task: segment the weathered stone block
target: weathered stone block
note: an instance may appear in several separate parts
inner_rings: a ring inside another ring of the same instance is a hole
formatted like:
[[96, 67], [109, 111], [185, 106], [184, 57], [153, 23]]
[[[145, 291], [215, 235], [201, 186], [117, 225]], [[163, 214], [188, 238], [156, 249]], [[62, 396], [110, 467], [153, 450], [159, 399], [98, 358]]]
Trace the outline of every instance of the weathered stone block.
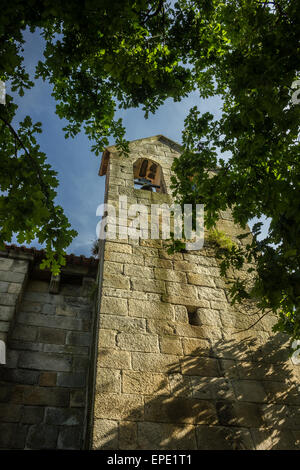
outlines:
[[148, 293], [140, 291], [135, 291], [119, 289], [108, 287], [103, 287], [102, 290], [102, 294], [108, 297], [113, 297], [127, 299], [134, 299], [147, 300]]
[[124, 419], [130, 421], [134, 421], [143, 419], [144, 412], [143, 405], [143, 398], [137, 395], [121, 394], [102, 394], [96, 396], [95, 403], [95, 418], [118, 419]]
[[36, 406], [26, 406], [23, 408], [21, 422], [25, 424], [38, 424], [42, 422], [44, 417], [45, 408]]
[[[141, 255], [145, 257], [145, 260], [151, 257], [158, 257], [158, 250], [157, 248], [153, 248], [141, 246], [133, 246], [133, 254], [137, 255]], [[152, 272], [153, 274], [153, 269]], [[146, 266], [146, 263], [145, 264]]]
[[196, 431], [198, 444], [198, 448], [202, 450], [254, 450], [254, 447], [251, 435], [249, 431], [245, 429], [235, 429], [218, 426], [206, 426], [201, 425], [196, 427]]
[[11, 282], [18, 283], [22, 283], [24, 279], [24, 274], [16, 272], [0, 270], [0, 281]]
[[145, 266], [149, 266], [154, 267], [166, 269], [172, 269], [172, 261], [163, 259], [160, 259], [156, 257], [151, 257], [149, 258], [145, 258]]
[[57, 440], [58, 433], [58, 429], [56, 426], [52, 426], [45, 424], [37, 424], [39, 425], [34, 425], [30, 427], [29, 432], [27, 438], [26, 445], [27, 449], [35, 449], [39, 450], [44, 449], [55, 449]]
[[186, 283], [187, 282], [186, 275], [185, 273], [175, 271], [172, 269], [155, 268], [154, 270], [155, 276], [156, 279], [161, 280], [172, 282], [182, 283]]
[[136, 278], [149, 279], [154, 278], [154, 273], [152, 268], [143, 266], [129, 265], [125, 265], [124, 268], [124, 274], [132, 278]]
[[4, 404], [0, 404], [0, 421], [7, 422], [18, 422], [20, 418], [21, 412], [21, 407], [22, 406], [13, 404], [6, 403]]
[[56, 314], [60, 316], [60, 315], [64, 316], [75, 317], [76, 313], [76, 308], [66, 304], [61, 304], [63, 305], [52, 306], [56, 309], [55, 310], [51, 312]]
[[17, 426], [15, 423], [0, 423], [0, 448], [4, 449], [8, 449], [11, 447], [16, 430]]
[[267, 402], [267, 396], [264, 389], [263, 384], [257, 381], [247, 380], [234, 380], [232, 382], [236, 396], [239, 401], [253, 402], [258, 403]]
[[173, 337], [175, 336], [168, 336], [170, 337], [165, 336], [165, 337], [160, 338], [160, 351], [165, 354], [182, 355], [183, 355], [182, 345], [180, 339], [176, 338]]
[[11, 259], [0, 258], [0, 270], [7, 271], [12, 270], [12, 268], [14, 261], [15, 260]]
[[145, 421], [164, 422], [174, 423], [207, 424], [212, 425], [218, 423], [215, 407], [211, 402], [203, 400], [197, 400], [188, 398], [174, 397], [152, 397], [145, 400]]
[[101, 419], [94, 419], [93, 438], [93, 449], [98, 450], [118, 449], [118, 421], [113, 420]]
[[198, 308], [197, 311], [197, 318], [199, 322], [199, 325], [206, 325], [219, 328], [222, 328], [222, 324], [220, 316], [220, 312], [217, 310], [202, 308]]
[[149, 331], [149, 333], [158, 334], [162, 336], [167, 336], [176, 335], [176, 322], [170, 321], [160, 320], [154, 319], [156, 320], [148, 319], [147, 322], [147, 331]]
[[237, 361], [228, 359], [224, 359], [220, 358], [219, 361], [219, 365], [220, 371], [222, 376], [232, 379], [236, 379], [240, 377], [239, 371], [243, 368], [243, 363], [239, 364]]
[[[121, 393], [121, 374], [119, 370], [107, 369], [102, 367], [98, 367], [97, 372], [96, 389], [97, 393]], [[132, 392], [127, 392], [130, 393]]]
[[221, 377], [208, 377], [190, 376], [190, 382], [192, 389], [194, 398], [218, 400], [223, 400], [234, 401], [236, 400], [234, 392], [231, 383], [228, 379]]
[[184, 354], [186, 355], [197, 356], [210, 355], [211, 351], [211, 347], [209, 341], [203, 339], [197, 338], [183, 338], [182, 342]]
[[123, 371], [122, 378], [122, 389], [124, 393], [132, 394], [151, 395], [170, 395], [170, 390], [168, 382], [166, 375], [157, 373], [157, 374], [148, 372], [146, 375], [144, 372], [130, 371]]
[[136, 333], [118, 333], [116, 339], [117, 347], [123, 350], [133, 351], [148, 352], [159, 352], [158, 337], [155, 335]]
[[103, 278], [103, 286], [106, 287], [113, 287], [119, 289], [130, 289], [130, 282], [129, 278], [121, 274], [106, 274]]
[[53, 303], [55, 304], [59, 303], [58, 299], [62, 297], [58, 296], [54, 296], [48, 293], [34, 292], [30, 291], [26, 291], [24, 295], [24, 300], [32, 302], [38, 302], [42, 304], [48, 303], [49, 304]]
[[4, 293], [8, 292], [8, 288], [11, 284], [15, 284], [13, 283], [4, 282], [0, 281], [0, 293]]
[[125, 253], [107, 252], [105, 250], [104, 259], [105, 261], [122, 263], [127, 264], [141, 265], [142, 267], [144, 264], [144, 260], [143, 256], [134, 255]]
[[217, 359], [210, 358], [206, 357], [190, 356], [185, 356], [181, 361], [181, 369], [183, 374], [188, 375], [198, 375], [206, 377], [218, 377], [220, 374]]
[[84, 410], [79, 408], [72, 409], [70, 408], [53, 408], [51, 407], [46, 409], [45, 422], [47, 424], [61, 425], [68, 426], [74, 426], [82, 424], [84, 416]]
[[145, 332], [146, 328], [146, 320], [139, 318], [129, 318], [121, 316], [113, 315], [109, 315], [105, 314], [100, 316], [100, 328], [109, 329], [125, 332]]
[[35, 341], [35, 340], [37, 336], [37, 328], [35, 327], [18, 324], [14, 326], [12, 333], [12, 338], [15, 339], [31, 341]]
[[128, 253], [132, 254], [132, 246], [129, 244], [114, 242], [110, 241], [106, 241], [105, 246], [105, 250], [108, 252]]
[[0, 308], [0, 321], [6, 322], [10, 322], [14, 316], [15, 308], [11, 306], [5, 306], [1, 305]]
[[295, 383], [289, 383], [277, 382], [269, 380], [269, 381], [264, 382], [263, 381], [261, 385], [266, 393], [266, 397], [264, 401], [286, 404], [295, 405], [300, 405], [299, 386]]
[[32, 370], [8, 368], [4, 367], [6, 368], [0, 368], [0, 380], [7, 382], [11, 382], [17, 384], [21, 383], [22, 384], [29, 384], [27, 385], [35, 384], [38, 382], [39, 372], [34, 370]]
[[161, 449], [186, 450], [186, 449], [193, 450], [197, 448], [194, 426], [188, 425], [178, 425], [158, 423], [143, 422], [138, 424], [138, 448], [146, 450]]
[[71, 332], [67, 332], [66, 340], [66, 344], [68, 345], [81, 346], [90, 346], [91, 340], [91, 334], [88, 332], [79, 332], [69, 331]]
[[98, 366], [106, 368], [121, 369], [131, 369], [130, 357], [130, 353], [126, 351], [122, 351], [110, 349], [98, 349]]
[[13, 307], [16, 305], [17, 299], [17, 294], [3, 293], [1, 294], [0, 295], [0, 305], [3, 306], [9, 306]]
[[117, 331], [113, 330], [104, 329], [99, 331], [98, 342], [99, 347], [102, 348], [116, 348], [116, 332]]
[[162, 258], [174, 260], [182, 260], [183, 258], [183, 257], [182, 253], [174, 252], [176, 253], [169, 254], [167, 250], [165, 249], [159, 249], [159, 257]]
[[55, 393], [53, 388], [39, 387], [35, 386], [17, 385], [14, 390], [11, 401], [15, 403], [21, 403], [25, 405], [52, 406], [69, 406], [69, 391], [62, 389], [55, 389]]
[[32, 352], [24, 351], [19, 358], [19, 367], [28, 368], [32, 368], [40, 370], [59, 371], [71, 371], [72, 358], [67, 356], [63, 357], [59, 355], [43, 353], [41, 352]]
[[122, 423], [120, 423], [119, 430], [119, 449], [124, 450], [136, 450], [137, 448], [137, 423], [128, 421], [122, 421]]
[[104, 275], [111, 274], [123, 274], [124, 272], [124, 265], [120, 263], [116, 262], [112, 262], [106, 261], [103, 267], [103, 273]]
[[82, 430], [81, 426], [72, 426], [71, 428], [65, 427], [60, 428], [57, 445], [57, 449], [68, 450], [81, 450]]
[[20, 424], [18, 425], [17, 425], [16, 429], [12, 442], [12, 449], [18, 449], [23, 450], [25, 447], [25, 443], [28, 432], [29, 425]]
[[65, 344], [66, 332], [63, 330], [52, 328], [39, 328], [38, 340], [41, 342], [45, 343], [56, 344]]
[[36, 341], [30, 342], [30, 341], [10, 340], [10, 348], [17, 350], [34, 351], [38, 352], [39, 351], [43, 351], [44, 345], [45, 344]]
[[59, 372], [57, 376], [57, 384], [58, 386], [74, 388], [81, 388], [85, 386], [86, 382], [86, 373], [84, 372], [61, 373]]
[[195, 299], [197, 301], [198, 299], [197, 290], [195, 286], [173, 282], [166, 282], [167, 292], [167, 294], [171, 295], [186, 297], [190, 298], [191, 300]]
[[19, 295], [22, 289], [22, 284], [20, 283], [15, 283], [13, 282], [8, 284], [8, 293]]
[[103, 297], [101, 301], [101, 313], [113, 314], [120, 315], [128, 315], [128, 309], [127, 300], [113, 297]]
[[73, 356], [73, 370], [77, 371], [75, 372], [87, 371], [90, 363], [90, 360], [88, 356]]
[[177, 322], [184, 323], [188, 323], [189, 321], [187, 310], [188, 309], [184, 306], [180, 305], [176, 305], [174, 306], [175, 314], [175, 321]]
[[219, 419], [219, 424], [226, 426], [238, 426], [242, 427], [257, 428], [263, 425], [261, 410], [259, 406], [253, 403], [233, 403], [217, 402], [217, 411]]
[[174, 270], [177, 271], [188, 272], [193, 273], [197, 273], [201, 274], [201, 269], [202, 267], [195, 263], [194, 263], [187, 261], [174, 261]]
[[57, 316], [47, 315], [39, 315], [37, 314], [24, 312], [19, 314], [18, 319], [19, 323], [23, 323], [31, 325], [44, 327], [55, 328], [67, 329], [74, 330], [87, 330], [89, 326], [86, 326], [84, 321], [74, 318], [66, 318], [62, 317], [58, 318]]
[[166, 292], [165, 283], [164, 281], [152, 280], [151, 278], [150, 280], [146, 279], [139, 279], [133, 278], [132, 281], [132, 285], [134, 290], [136, 290], [144, 292], [165, 293]]
[[52, 387], [56, 385], [57, 379], [57, 373], [55, 372], [43, 372], [40, 374], [39, 381], [39, 385], [41, 386]]
[[170, 373], [178, 372], [180, 368], [177, 356], [168, 354], [142, 353], [132, 352], [132, 368], [133, 370], [157, 372]]
[[168, 374], [169, 383], [171, 391], [171, 396], [187, 397], [192, 398], [192, 390], [190, 381], [190, 377], [182, 375], [181, 373], [170, 373], [172, 374]]
[[212, 278], [209, 277], [202, 274], [191, 273], [187, 273], [187, 278], [189, 283], [195, 285], [204, 287], [208, 287], [215, 288], [215, 284]]
[[178, 295], [168, 294], [162, 295], [162, 301], [172, 304], [197, 307], [202, 308], [210, 308], [210, 304], [208, 300], [201, 300], [195, 297], [182, 296]]
[[221, 343], [222, 337], [222, 333], [221, 329], [212, 326], [202, 325], [201, 326], [184, 324], [178, 324], [176, 327], [176, 332], [179, 336], [191, 338], [200, 338], [205, 339], [210, 341], [212, 345]]
[[13, 264], [13, 269], [11, 269], [15, 272], [26, 274], [28, 269], [28, 261], [24, 260], [18, 260], [14, 259]]
[[37, 313], [41, 312], [42, 308], [42, 304], [38, 302], [27, 301], [23, 300], [21, 306], [21, 311], [24, 312]]
[[72, 408], [75, 407], [84, 407], [86, 403], [85, 390], [72, 390], [70, 394], [70, 405]]
[[87, 355], [88, 353], [88, 347], [80, 346], [65, 345], [49, 344], [44, 344], [43, 347], [43, 351], [49, 353], [56, 353], [66, 355]]
[[133, 299], [129, 299], [129, 314], [130, 316], [146, 318], [155, 318], [169, 320], [174, 320], [174, 313], [173, 306], [163, 302], [138, 300]]

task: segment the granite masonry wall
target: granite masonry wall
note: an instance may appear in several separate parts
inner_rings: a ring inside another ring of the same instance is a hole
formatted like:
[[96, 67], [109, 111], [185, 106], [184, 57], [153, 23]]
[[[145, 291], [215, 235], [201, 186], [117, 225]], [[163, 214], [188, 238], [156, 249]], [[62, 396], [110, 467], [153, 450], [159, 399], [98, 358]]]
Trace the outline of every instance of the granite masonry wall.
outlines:
[[91, 292], [95, 283], [96, 265], [94, 261], [86, 265], [82, 262], [76, 265], [69, 263], [63, 270], [60, 281], [56, 279], [54, 289], [50, 274], [38, 270], [39, 265], [34, 256], [12, 250], [1, 254], [0, 261], [1, 290], [0, 299], [0, 326], [6, 345], [6, 363], [0, 366], [0, 449], [83, 449], [86, 445], [90, 367], [93, 315]]
[[17, 307], [18, 306], [26, 283], [29, 261], [29, 259], [14, 259], [4, 257], [6, 258], [0, 258], [0, 303], [1, 307], [0, 312], [0, 340], [6, 342], [8, 332], [13, 324]]
[[[289, 356], [289, 343], [284, 336], [272, 333], [273, 316], [265, 316], [260, 322], [256, 306], [249, 304], [235, 308], [230, 305], [226, 285], [220, 275], [213, 247], [206, 243], [201, 251], [169, 255], [160, 240], [140, 239], [115, 239], [101, 245], [102, 270], [101, 306], [99, 310], [99, 322], [96, 379], [94, 391], [92, 449], [300, 449], [300, 397], [299, 390], [300, 366], [294, 366]], [[155, 203], [171, 202], [170, 180], [172, 160], [180, 154], [180, 147], [161, 136], [130, 142], [130, 158], [120, 156], [114, 146], [104, 152], [100, 174], [106, 174], [106, 201], [118, 208], [119, 195], [127, 195], [129, 204], [140, 202], [148, 207]], [[133, 163], [140, 158], [148, 158], [161, 165], [168, 194], [162, 194], [133, 188]], [[230, 212], [221, 213], [220, 227], [237, 243], [241, 243], [236, 237], [242, 230], [233, 223]], [[126, 220], [120, 219], [120, 226], [127, 225]], [[245, 269], [239, 276], [250, 276]], [[233, 279], [236, 273], [229, 274]]]

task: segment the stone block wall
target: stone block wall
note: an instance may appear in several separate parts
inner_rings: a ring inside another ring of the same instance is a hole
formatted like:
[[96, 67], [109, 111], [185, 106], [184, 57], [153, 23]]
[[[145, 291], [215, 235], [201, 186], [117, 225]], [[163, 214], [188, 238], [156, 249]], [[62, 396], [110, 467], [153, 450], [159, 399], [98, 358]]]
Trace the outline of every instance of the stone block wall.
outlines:
[[23, 291], [27, 276], [29, 260], [23, 259], [14, 259], [6, 257], [0, 257], [0, 303], [1, 307], [0, 314], [0, 340], [6, 341], [8, 332], [12, 326], [14, 319], [16, 310], [20, 300], [22, 291]]
[[[213, 247], [206, 243], [201, 251], [169, 255], [160, 240], [140, 239], [107, 240], [102, 248], [103, 268], [94, 409], [93, 449], [102, 449], [300, 449], [299, 368], [291, 363], [287, 338], [271, 333], [275, 318], [269, 315], [258, 322], [259, 314], [254, 304], [231, 307], [226, 286], [221, 278]], [[154, 203], [170, 202], [170, 177], [173, 158], [180, 154], [179, 146], [160, 136], [130, 143], [130, 158], [120, 156], [114, 147], [108, 149], [103, 157], [102, 174], [106, 174], [107, 195], [106, 200], [117, 207], [119, 195], [127, 195], [129, 204], [140, 202], [149, 207]], [[151, 159], [162, 166], [168, 195], [133, 188], [133, 163], [140, 157]], [[233, 224], [230, 213], [221, 213], [220, 227], [237, 242], [236, 235], [242, 231]], [[245, 269], [240, 275], [249, 276]]]
[[[85, 447], [87, 427], [89, 389], [88, 384], [91, 360], [93, 313], [93, 304], [90, 293], [95, 281], [96, 266], [91, 267], [67, 265], [62, 275], [58, 294], [49, 293], [50, 275], [37, 269], [38, 265], [32, 257], [31, 261], [22, 262], [12, 258], [0, 259], [0, 265], [8, 267], [3, 276], [10, 283], [5, 293], [0, 296], [0, 312], [6, 312], [6, 305], [14, 287], [19, 291], [21, 276], [29, 276], [17, 309], [13, 314], [14, 318], [6, 339], [7, 343], [7, 363], [0, 366], [0, 449], [81, 449]], [[26, 262], [29, 269], [28, 275], [25, 271]]]

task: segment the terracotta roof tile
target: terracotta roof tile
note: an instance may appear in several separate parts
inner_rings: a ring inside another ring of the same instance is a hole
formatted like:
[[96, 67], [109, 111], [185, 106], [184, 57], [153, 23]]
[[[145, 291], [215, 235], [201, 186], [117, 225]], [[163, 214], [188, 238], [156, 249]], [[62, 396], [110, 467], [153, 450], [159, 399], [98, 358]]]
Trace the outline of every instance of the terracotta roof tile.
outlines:
[[[33, 255], [35, 259], [41, 259], [45, 257], [45, 251], [37, 249], [33, 247], [29, 248], [24, 246], [20, 246], [12, 244], [13, 245], [5, 245], [5, 251], [9, 252], [12, 251], [17, 253], [21, 253]], [[98, 259], [91, 257], [88, 258], [82, 255], [78, 256], [73, 254], [67, 254], [66, 257], [66, 263], [69, 264], [79, 265], [94, 266], [98, 265]]]

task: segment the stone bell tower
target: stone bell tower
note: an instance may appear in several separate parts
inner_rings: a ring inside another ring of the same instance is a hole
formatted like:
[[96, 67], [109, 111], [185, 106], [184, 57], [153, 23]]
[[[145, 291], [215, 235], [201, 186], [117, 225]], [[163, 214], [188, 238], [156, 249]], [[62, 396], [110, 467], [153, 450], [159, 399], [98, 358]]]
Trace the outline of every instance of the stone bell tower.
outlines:
[[[184, 449], [299, 449], [300, 429], [299, 366], [294, 365], [289, 357], [286, 339], [272, 333], [274, 317], [268, 316], [261, 319], [254, 305], [230, 306], [225, 282], [221, 279], [213, 246], [206, 242], [201, 250], [169, 255], [161, 240], [153, 240], [118, 238], [100, 243], [100, 278], [95, 381], [92, 416], [92, 448], [97, 449]], [[172, 161], [182, 152], [180, 146], [163, 136], [159, 135], [130, 142], [130, 157], [121, 156], [115, 146], [107, 148], [103, 154], [100, 175], [106, 175], [106, 202], [118, 208], [119, 196], [126, 195], [128, 204], [143, 203], [147, 208], [153, 204], [172, 203], [170, 183]], [[241, 243], [236, 237], [242, 230], [233, 223], [230, 211], [221, 214], [220, 228], [236, 242]], [[118, 220], [120, 227], [128, 225], [122, 217]], [[249, 276], [245, 269], [238, 275]]]

